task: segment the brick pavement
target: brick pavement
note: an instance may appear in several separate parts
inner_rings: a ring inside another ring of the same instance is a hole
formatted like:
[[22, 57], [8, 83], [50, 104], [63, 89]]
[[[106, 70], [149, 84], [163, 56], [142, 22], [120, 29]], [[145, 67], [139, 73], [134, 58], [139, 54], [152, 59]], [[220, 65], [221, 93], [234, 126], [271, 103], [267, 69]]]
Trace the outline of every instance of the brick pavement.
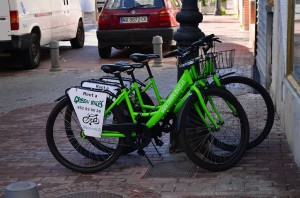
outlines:
[[[295, 197], [300, 196], [300, 175], [286, 141], [284, 133], [277, 117], [270, 136], [258, 147], [247, 152], [240, 162], [231, 170], [215, 173], [206, 171], [193, 165], [183, 153], [173, 154], [168, 154], [168, 134], [164, 138], [166, 144], [158, 150], [162, 153], [161, 158], [155, 153], [153, 147], [149, 146], [146, 150], [154, 164], [154, 168], [150, 168], [146, 159], [135, 154], [121, 157], [114, 165], [101, 172], [93, 174], [81, 174], [73, 172], [63, 167], [53, 158], [46, 145], [45, 138], [45, 124], [48, 114], [54, 105], [48, 103], [14, 110], [0, 116], [0, 134], [2, 142], [0, 146], [0, 197], [3, 196], [5, 186], [14, 182], [28, 180], [37, 182], [40, 197], [54, 197], [62, 194], [95, 190], [114, 193], [129, 197], [199, 197], [203, 196], [222, 197]], [[179, 168], [187, 166], [191, 167], [189, 171]], [[155, 171], [161, 171], [160, 175], [155, 174]], [[178, 165], [174, 169], [174, 164]]]
[[[0, 197], [4, 197], [5, 186], [13, 182], [29, 180], [37, 183], [40, 196], [44, 198], [59, 196], [71, 193], [81, 193], [87, 195], [92, 192], [98, 193], [103, 192], [128, 197], [187, 197], [191, 198], [202, 197], [300, 197], [300, 173], [294, 161], [279, 120], [277, 116], [270, 135], [261, 145], [247, 152], [240, 162], [232, 169], [217, 173], [209, 172], [197, 167], [189, 161], [184, 153], [168, 154], [168, 135], [164, 136], [165, 145], [159, 149], [163, 156], [157, 155], [151, 145], [146, 150], [155, 166], [151, 169], [146, 159], [135, 154], [123, 156], [112, 166], [101, 172], [93, 174], [82, 174], [70, 171], [59, 164], [53, 157], [47, 147], [45, 137], [45, 125], [47, 117], [53, 106], [52, 101], [62, 93], [66, 87], [89, 77], [93, 77], [103, 74], [98, 72], [99, 66], [105, 61], [98, 58], [94, 33], [94, 26], [90, 25], [90, 29], [86, 28], [88, 37], [88, 45], [83, 49], [70, 52], [68, 46], [62, 48], [61, 58], [63, 71], [58, 73], [50, 73], [47, 58], [47, 49], [44, 49], [44, 61], [39, 69], [32, 71], [17, 71], [5, 70], [1, 71], [0, 86], [4, 93], [0, 96], [1, 104], [6, 104], [10, 108], [5, 108], [6, 105], [1, 105], [0, 124]], [[200, 27], [206, 34], [217, 32], [224, 41], [223, 45], [229, 48], [235, 48], [240, 47], [237, 54], [240, 59], [235, 65], [240, 66], [251, 65], [251, 55], [247, 42], [247, 32], [240, 31], [238, 21], [232, 16], [217, 17], [205, 15]], [[162, 68], [153, 68], [154, 74], [159, 79], [159, 85], [165, 97], [176, 81], [176, 70], [173, 59], [165, 60], [166, 65]], [[132, 51], [115, 51], [110, 61], [115, 61], [126, 58]], [[249, 69], [238, 69], [242, 74], [249, 73]], [[144, 77], [144, 72], [139, 72], [138, 77]], [[233, 34], [238, 39], [232, 39]], [[31, 90], [27, 96], [25, 93]], [[18, 92], [14, 96], [12, 92]]]

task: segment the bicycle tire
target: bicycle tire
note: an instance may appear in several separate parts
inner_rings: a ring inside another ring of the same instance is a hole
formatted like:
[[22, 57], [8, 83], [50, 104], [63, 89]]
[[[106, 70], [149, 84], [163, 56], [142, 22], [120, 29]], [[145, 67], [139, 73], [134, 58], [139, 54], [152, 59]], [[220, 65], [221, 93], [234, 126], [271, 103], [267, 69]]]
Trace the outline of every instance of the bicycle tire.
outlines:
[[[67, 168], [77, 172], [86, 173], [92, 173], [100, 171], [112, 165], [116, 161], [123, 151], [123, 145], [125, 145], [125, 138], [97, 138], [97, 141], [101, 141], [103, 145], [109, 144], [111, 149], [114, 143], [114, 150], [106, 149], [104, 153], [104, 151], [100, 150], [92, 145], [88, 139], [83, 139], [80, 134], [82, 131], [77, 117], [75, 114], [72, 116], [67, 116], [74, 120], [70, 122], [70, 126], [66, 125], [65, 117], [66, 119], [65, 113], [68, 113], [67, 108], [72, 111], [72, 106], [71, 102], [67, 96], [60, 101], [56, 105], [51, 112], [48, 118], [46, 126], [46, 138], [48, 147], [50, 151], [57, 161]], [[112, 111], [113, 116], [121, 120], [123, 116], [120, 110], [116, 106]], [[69, 131], [72, 131], [72, 136], [68, 136], [68, 129], [66, 132], [66, 127], [70, 127]], [[108, 140], [110, 142], [103, 142]], [[85, 157], [88, 155], [90, 157]], [[70, 142], [70, 138], [72, 139]]]
[[260, 84], [256, 81], [250, 78], [239, 76], [232, 76], [221, 79], [221, 84], [235, 96], [243, 106], [248, 118], [250, 130], [250, 134], [249, 141], [247, 148], [248, 150], [253, 148], [257, 146], [266, 139], [270, 132], [272, 128], [274, 121], [275, 110], [272, 99], [266, 89]]
[[[181, 145], [189, 158], [198, 166], [210, 171], [224, 171], [234, 166], [241, 158], [246, 150], [247, 145], [249, 138], [249, 126], [246, 114], [243, 108], [237, 100], [231, 93], [224, 89], [215, 87], [217, 88], [210, 88], [201, 92], [205, 98], [211, 97], [218, 110], [224, 119], [224, 124], [220, 125], [220, 130], [218, 131], [213, 130], [209, 131], [207, 127], [201, 119], [200, 117], [195, 115], [194, 104], [199, 104], [198, 96], [194, 93], [186, 100], [179, 114], [179, 124]], [[215, 146], [216, 141], [222, 144], [231, 145], [231, 149], [222, 150], [222, 146]], [[237, 116], [233, 115], [232, 110], [229, 109], [225, 101], [231, 104], [237, 110]], [[216, 115], [210, 107], [210, 103], [208, 101], [207, 107], [212, 115], [217, 120]]]

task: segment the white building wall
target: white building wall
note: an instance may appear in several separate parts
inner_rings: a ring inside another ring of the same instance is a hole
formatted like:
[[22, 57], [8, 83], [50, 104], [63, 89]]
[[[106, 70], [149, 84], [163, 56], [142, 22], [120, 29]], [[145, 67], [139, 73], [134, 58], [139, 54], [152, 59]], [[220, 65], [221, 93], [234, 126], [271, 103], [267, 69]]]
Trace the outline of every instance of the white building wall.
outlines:
[[287, 27], [288, 5], [288, 1], [284, 0], [276, 0], [274, 4], [274, 10], [273, 37], [273, 41], [277, 41], [272, 43], [272, 75], [271, 94], [276, 106], [277, 113], [278, 113], [283, 126], [286, 133], [287, 140], [294, 154], [296, 163], [300, 168], [300, 99], [289, 82], [286, 77], [287, 61], [287, 39], [292, 39], [287, 34]]

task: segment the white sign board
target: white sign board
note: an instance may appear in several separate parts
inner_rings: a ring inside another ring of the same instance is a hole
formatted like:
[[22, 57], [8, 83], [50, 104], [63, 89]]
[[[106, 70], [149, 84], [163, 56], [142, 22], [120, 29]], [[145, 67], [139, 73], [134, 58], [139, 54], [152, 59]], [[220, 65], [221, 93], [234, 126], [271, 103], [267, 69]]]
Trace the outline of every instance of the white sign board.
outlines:
[[86, 136], [99, 137], [101, 137], [105, 109], [106, 101], [107, 94], [105, 93], [88, 90], [79, 88], [71, 88], [68, 92], [69, 98], [70, 96], [71, 101], [80, 123], [83, 130]]
[[[118, 83], [119, 85], [120, 81], [117, 79], [112, 79], [103, 77], [102, 80], [105, 81], [114, 83]], [[128, 80], [123, 80], [123, 83], [126, 88], [130, 88], [132, 83]]]
[[115, 86], [102, 83], [94, 82], [90, 82], [86, 81], [82, 83], [82, 86], [85, 87], [93, 88], [97, 89], [108, 90], [113, 93], [116, 94], [117, 94], [117, 89], [118, 91], [119, 87]]

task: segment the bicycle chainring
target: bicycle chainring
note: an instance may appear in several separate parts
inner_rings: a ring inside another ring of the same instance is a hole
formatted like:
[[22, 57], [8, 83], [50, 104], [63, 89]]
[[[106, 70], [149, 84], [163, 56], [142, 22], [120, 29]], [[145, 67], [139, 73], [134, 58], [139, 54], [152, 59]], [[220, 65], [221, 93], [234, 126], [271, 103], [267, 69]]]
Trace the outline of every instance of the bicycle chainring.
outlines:
[[176, 115], [172, 113], [172, 114], [169, 115], [164, 118], [162, 123], [161, 126], [160, 125], [162, 131], [166, 133], [168, 133], [173, 132], [176, 128], [177, 117]]
[[151, 141], [152, 136], [151, 131], [149, 128], [147, 128], [143, 123], [140, 128], [141, 128], [141, 130], [136, 132], [136, 137], [130, 139], [132, 140], [128, 141], [131, 147], [133, 147], [137, 149], [142, 149], [147, 146], [148, 146]]

